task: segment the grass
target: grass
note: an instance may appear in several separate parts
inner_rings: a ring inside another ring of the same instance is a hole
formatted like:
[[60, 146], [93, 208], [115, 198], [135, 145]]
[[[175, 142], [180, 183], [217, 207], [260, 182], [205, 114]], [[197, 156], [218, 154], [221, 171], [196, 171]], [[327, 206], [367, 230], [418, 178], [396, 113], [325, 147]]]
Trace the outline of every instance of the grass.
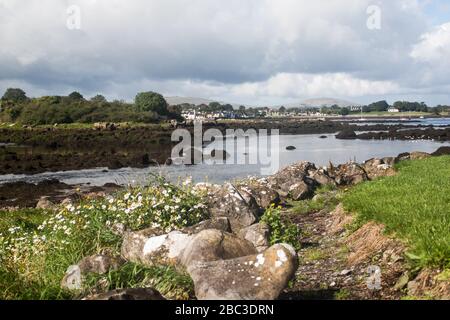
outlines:
[[312, 262], [321, 260], [325, 259], [327, 255], [326, 254], [323, 250], [319, 249], [308, 249], [304, 254], [304, 260], [307, 262]]
[[386, 231], [405, 241], [410, 249], [407, 254], [413, 266], [420, 268], [427, 266], [450, 268], [450, 156], [443, 156], [413, 161], [405, 161], [397, 165], [398, 175], [383, 178], [356, 186], [344, 195], [343, 202], [346, 210], [356, 213], [358, 224], [373, 220], [386, 225]]
[[292, 202], [290, 204], [292, 207], [291, 212], [295, 214], [307, 214], [317, 212], [323, 210], [332, 211], [339, 204], [340, 196], [340, 192], [336, 190], [336, 187], [332, 185], [328, 185], [320, 187], [316, 190], [314, 199]]
[[340, 289], [340, 290], [334, 293], [334, 299], [337, 300], [345, 300], [349, 299], [350, 295], [350, 294], [349, 290], [344, 288], [345, 289]]

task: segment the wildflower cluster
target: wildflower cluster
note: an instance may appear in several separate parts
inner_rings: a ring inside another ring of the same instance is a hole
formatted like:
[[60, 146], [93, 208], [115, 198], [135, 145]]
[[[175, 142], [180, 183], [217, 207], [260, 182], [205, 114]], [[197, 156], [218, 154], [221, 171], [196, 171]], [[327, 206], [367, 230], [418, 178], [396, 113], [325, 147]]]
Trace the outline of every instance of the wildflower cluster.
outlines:
[[114, 195], [99, 199], [86, 200], [78, 204], [69, 204], [60, 208], [56, 213], [49, 212], [48, 217], [34, 230], [24, 229], [19, 226], [12, 226], [0, 235], [0, 252], [1, 262], [9, 265], [14, 268], [21, 264], [20, 271], [27, 269], [32, 259], [36, 264], [36, 259], [57, 252], [85, 251], [78, 256], [94, 251], [98, 248], [115, 247], [120, 243], [120, 237], [113, 231], [118, 226], [132, 230], [137, 230], [148, 227], [156, 228], [168, 232], [198, 223], [206, 218], [206, 207], [201, 201], [202, 197], [190, 184], [181, 186], [174, 185], [164, 181], [159, 181], [150, 186], [129, 188]]

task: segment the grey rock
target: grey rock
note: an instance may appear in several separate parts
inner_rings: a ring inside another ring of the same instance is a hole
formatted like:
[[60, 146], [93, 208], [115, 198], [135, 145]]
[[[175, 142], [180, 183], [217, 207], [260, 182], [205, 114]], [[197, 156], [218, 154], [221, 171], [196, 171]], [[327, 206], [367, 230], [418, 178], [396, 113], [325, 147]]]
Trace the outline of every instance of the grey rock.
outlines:
[[174, 231], [167, 234], [158, 235], [160, 233], [152, 229], [147, 229], [140, 231], [126, 233], [123, 239], [121, 250], [122, 257], [129, 261], [149, 266], [153, 266], [158, 264], [169, 265], [176, 265], [179, 261], [179, 257], [193, 236], [179, 231]]
[[298, 258], [296, 252], [291, 246], [284, 244], [278, 244], [271, 247], [262, 253], [234, 259], [213, 261], [209, 262], [199, 263], [188, 269], [188, 271], [194, 281], [196, 296], [198, 300], [273, 300], [278, 298], [280, 294], [286, 287], [289, 281], [293, 278], [298, 267]]
[[269, 246], [270, 242], [269, 244], [270, 229], [268, 225], [261, 222], [240, 230], [238, 235], [242, 238], [252, 243], [258, 252], [265, 251]]
[[256, 222], [259, 214], [259, 208], [253, 196], [239, 192], [239, 190], [230, 184], [226, 184], [222, 187], [213, 189], [213, 190], [208, 196], [206, 200], [209, 212], [212, 217], [227, 217], [229, 220], [233, 231], [236, 231], [240, 229], [251, 225]]

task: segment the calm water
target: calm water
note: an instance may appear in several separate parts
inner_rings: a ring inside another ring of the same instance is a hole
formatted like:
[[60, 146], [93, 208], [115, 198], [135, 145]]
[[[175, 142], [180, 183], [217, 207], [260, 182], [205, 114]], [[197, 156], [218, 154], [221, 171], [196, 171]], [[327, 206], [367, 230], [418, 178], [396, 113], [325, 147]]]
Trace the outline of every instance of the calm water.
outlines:
[[436, 126], [434, 127], [450, 126], [450, 118], [426, 118], [422, 119], [417, 119], [400, 121], [392, 120], [376, 122], [376, 121], [372, 122], [357, 120], [359, 119], [353, 120], [343, 120], [353, 124], [362, 126], [363, 125], [378, 125], [376, 124], [396, 125], [415, 126], [419, 125], [426, 126]]
[[[320, 139], [318, 134], [312, 135], [285, 135], [279, 137], [279, 165], [269, 171], [273, 173], [281, 167], [304, 160], [313, 162], [320, 166], [327, 165], [329, 161], [338, 164], [353, 160], [360, 162], [375, 157], [395, 156], [403, 152], [419, 151], [432, 152], [441, 146], [450, 146], [450, 143], [443, 143], [432, 141], [425, 141], [341, 140], [335, 139], [334, 134], [328, 134], [326, 139]], [[104, 168], [76, 171], [37, 174], [32, 176], [20, 175], [6, 175], [0, 176], [0, 183], [15, 181], [37, 182], [45, 179], [54, 178], [69, 184], [81, 184], [102, 185], [106, 183], [130, 184], [141, 184], [146, 182], [151, 173], [164, 174], [172, 180], [192, 176], [195, 181], [207, 181], [217, 183], [249, 176], [261, 176], [261, 165], [256, 164], [201, 164], [192, 166], [177, 165], [142, 169], [126, 168], [104, 172]], [[242, 156], [246, 154], [253, 155], [258, 153], [258, 142], [257, 137], [250, 137], [247, 144], [237, 143], [236, 153]], [[271, 147], [262, 144], [259, 149], [259, 154], [267, 155]], [[286, 146], [294, 146], [297, 150], [287, 151]], [[213, 148], [218, 146], [212, 145], [208, 147]]]

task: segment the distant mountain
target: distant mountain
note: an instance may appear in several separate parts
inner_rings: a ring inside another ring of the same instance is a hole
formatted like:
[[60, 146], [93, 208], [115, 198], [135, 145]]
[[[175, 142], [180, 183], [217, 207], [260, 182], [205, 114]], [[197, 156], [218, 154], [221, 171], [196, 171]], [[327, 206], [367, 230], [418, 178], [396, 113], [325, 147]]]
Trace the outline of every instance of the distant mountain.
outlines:
[[287, 106], [285, 107], [291, 107], [291, 105], [295, 107], [302, 107], [300, 106], [307, 107], [315, 107], [319, 108], [323, 106], [327, 106], [327, 107], [331, 106], [336, 105], [340, 107], [359, 106], [361, 105], [361, 104], [344, 100], [340, 99], [328, 98], [318, 98], [314, 99], [310, 99], [304, 100], [298, 103]]
[[174, 96], [172, 97], [165, 97], [166, 100], [169, 105], [177, 105], [186, 103], [191, 104], [197, 105], [204, 104], [208, 104], [215, 101], [211, 100], [202, 98], [192, 97], [184, 97]]
[[[319, 98], [315, 99], [309, 99], [305, 100], [295, 103], [283, 104], [287, 108], [303, 108], [312, 107], [319, 108], [323, 106], [328, 106], [337, 105], [340, 107], [356, 106], [360, 106], [361, 104], [340, 99], [328, 98]], [[165, 98], [169, 105], [177, 105], [185, 103], [197, 105], [204, 104], [208, 104], [216, 101], [222, 104], [226, 104], [226, 102], [195, 97], [187, 97], [173, 96], [171, 97], [165, 97]], [[240, 104], [234, 103], [230, 103], [234, 108], [238, 109]], [[282, 106], [280, 105], [276, 106], [273, 107], [278, 108]]]

